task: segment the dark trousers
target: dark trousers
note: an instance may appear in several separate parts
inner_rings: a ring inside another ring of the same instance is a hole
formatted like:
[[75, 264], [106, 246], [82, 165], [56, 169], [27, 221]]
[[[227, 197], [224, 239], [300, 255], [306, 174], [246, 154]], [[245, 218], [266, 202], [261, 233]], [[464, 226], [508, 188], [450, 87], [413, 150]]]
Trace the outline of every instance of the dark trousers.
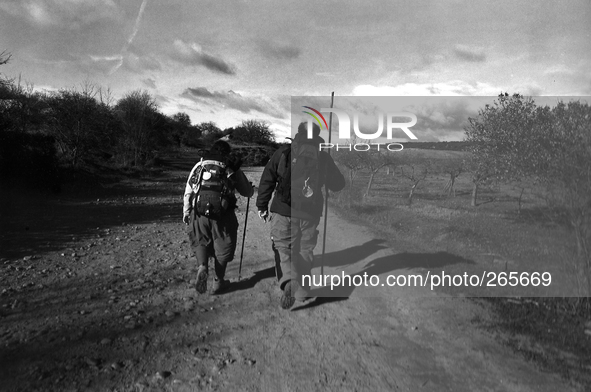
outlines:
[[300, 284], [302, 283], [301, 276], [310, 274], [313, 266], [314, 258], [313, 251], [316, 246], [319, 232], [317, 229], [320, 219], [308, 220], [283, 216], [278, 214], [273, 214], [271, 221], [271, 234], [272, 246], [275, 256], [277, 278], [281, 289], [289, 280], [296, 279]]
[[218, 220], [213, 220], [203, 216], [197, 216], [194, 212], [191, 216], [189, 228], [189, 235], [190, 245], [199, 265], [208, 265], [208, 257], [211, 256], [215, 257], [215, 266], [216, 276], [220, 279], [224, 278], [227, 263], [233, 260], [237, 243], [238, 221], [234, 211], [228, 211]]

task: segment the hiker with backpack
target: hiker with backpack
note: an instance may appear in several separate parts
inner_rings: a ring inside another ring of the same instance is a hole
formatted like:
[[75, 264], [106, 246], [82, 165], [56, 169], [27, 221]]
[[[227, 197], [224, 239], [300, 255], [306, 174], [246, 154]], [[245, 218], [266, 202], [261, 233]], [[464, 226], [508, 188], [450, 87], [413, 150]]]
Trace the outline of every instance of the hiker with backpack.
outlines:
[[215, 274], [212, 293], [217, 294], [227, 289], [230, 283], [225, 277], [227, 264], [233, 260], [237, 243], [238, 223], [235, 211], [237, 201], [235, 191], [244, 197], [251, 198], [255, 190], [240, 168], [241, 163], [240, 159], [231, 154], [231, 146], [223, 140], [218, 140], [193, 168], [187, 181], [184, 195], [183, 222], [189, 226], [189, 233], [190, 245], [199, 265], [195, 288], [201, 294], [206, 293], [209, 269], [208, 256], [215, 258], [214, 265]]
[[[309, 287], [302, 287], [301, 276], [311, 274], [314, 258], [313, 251], [316, 246], [319, 232], [317, 229], [322, 215], [323, 203], [322, 186], [336, 193], [345, 187], [345, 179], [328, 153], [320, 150], [320, 143], [324, 143], [324, 139], [320, 137], [319, 125], [313, 124], [313, 138], [309, 139], [307, 133], [307, 123], [303, 122], [298, 127], [298, 131], [291, 144], [277, 150], [265, 167], [260, 181], [256, 203], [259, 216], [263, 221], [271, 223], [271, 232], [272, 248], [275, 256], [276, 274], [282, 294], [280, 303], [283, 309], [289, 309], [298, 301], [305, 301], [309, 296]], [[273, 195], [273, 199], [269, 210], [269, 203]]]

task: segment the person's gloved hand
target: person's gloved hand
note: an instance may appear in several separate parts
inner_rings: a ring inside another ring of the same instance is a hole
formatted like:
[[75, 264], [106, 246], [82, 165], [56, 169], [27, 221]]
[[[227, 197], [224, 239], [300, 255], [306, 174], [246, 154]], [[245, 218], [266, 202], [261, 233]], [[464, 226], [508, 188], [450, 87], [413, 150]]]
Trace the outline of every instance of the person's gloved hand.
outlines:
[[259, 210], [258, 212], [259, 218], [265, 222], [266, 223], [269, 217], [269, 213], [268, 210]]
[[238, 155], [234, 154], [230, 154], [228, 158], [228, 166], [231, 170], [235, 172], [241, 167], [242, 163], [242, 161]]
[[184, 215], [183, 218], [183, 222], [187, 225], [189, 225], [190, 221], [190, 216], [188, 215]]

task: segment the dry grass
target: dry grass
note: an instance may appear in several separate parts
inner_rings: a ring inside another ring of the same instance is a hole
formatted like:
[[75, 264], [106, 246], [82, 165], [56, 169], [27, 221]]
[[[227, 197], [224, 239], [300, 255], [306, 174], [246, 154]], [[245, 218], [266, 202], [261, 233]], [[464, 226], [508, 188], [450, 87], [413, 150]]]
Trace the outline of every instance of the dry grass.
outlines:
[[[393, 250], [401, 252], [422, 251], [439, 252], [444, 251], [474, 262], [470, 264], [446, 265], [446, 274], [477, 274], [481, 277], [483, 271], [498, 273], [549, 272], [552, 276], [552, 284], [548, 287], [484, 287], [443, 289], [447, 294], [490, 298], [497, 319], [491, 327], [495, 332], [503, 331], [503, 339], [518, 351], [548, 369], [562, 374], [565, 378], [586, 384], [590, 382], [586, 365], [591, 358], [587, 337], [583, 325], [591, 316], [588, 298], [581, 275], [580, 261], [577, 257], [574, 237], [567, 223], [559, 214], [546, 206], [540, 189], [530, 187], [523, 193], [522, 210], [518, 210], [518, 199], [522, 189], [521, 184], [494, 186], [480, 190], [476, 208], [470, 206], [472, 184], [468, 173], [464, 173], [456, 179], [456, 197], [447, 197], [443, 190], [448, 178], [445, 174], [431, 175], [416, 189], [411, 207], [406, 201], [411, 184], [396, 172], [387, 176], [384, 170], [376, 176], [370, 197], [361, 198], [361, 190], [365, 189], [368, 179], [367, 173], [359, 173], [354, 182], [339, 194], [333, 197], [331, 205], [347, 218], [364, 223], [376, 231], [376, 235], [390, 237]], [[449, 157], [459, 157], [465, 153], [449, 151], [415, 150], [402, 152], [400, 156], [439, 162]], [[518, 336], [520, 347], [514, 346], [515, 339], [510, 336]], [[533, 346], [541, 348], [541, 352], [526, 349]], [[433, 268], [431, 274], [439, 272], [444, 268]], [[515, 302], [510, 298], [521, 298]]]

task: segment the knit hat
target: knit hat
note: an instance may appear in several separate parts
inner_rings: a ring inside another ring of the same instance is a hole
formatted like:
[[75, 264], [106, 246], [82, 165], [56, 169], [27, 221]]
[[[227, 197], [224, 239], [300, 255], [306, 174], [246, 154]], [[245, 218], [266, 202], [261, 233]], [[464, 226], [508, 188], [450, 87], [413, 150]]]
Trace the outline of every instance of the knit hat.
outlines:
[[315, 143], [313, 144], [325, 143], [325, 140], [320, 136], [320, 127], [316, 124], [312, 124], [312, 130], [313, 138], [311, 139], [308, 138], [308, 126], [307, 122], [301, 122], [298, 127], [298, 131], [293, 140], [301, 143], [304, 142]]

